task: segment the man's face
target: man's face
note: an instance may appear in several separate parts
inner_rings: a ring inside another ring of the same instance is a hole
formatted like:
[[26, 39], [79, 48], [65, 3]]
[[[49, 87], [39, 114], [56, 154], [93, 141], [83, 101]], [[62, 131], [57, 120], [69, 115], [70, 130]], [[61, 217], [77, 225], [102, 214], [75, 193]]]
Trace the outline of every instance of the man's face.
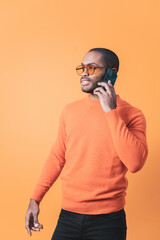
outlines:
[[[94, 89], [98, 87], [100, 86], [97, 83], [102, 81], [105, 74], [105, 72], [106, 68], [99, 68], [95, 69], [95, 72], [91, 75], [90, 76], [86, 69], [86, 67], [84, 71], [82, 74], [81, 80], [80, 78], [82, 88], [80, 89], [84, 92], [93, 94]], [[84, 64], [84, 65], [92, 63], [95, 66], [100, 66], [105, 67], [105, 65], [103, 61], [101, 53], [94, 51], [93, 52], [89, 52], [84, 56], [82, 64]], [[86, 85], [83, 85], [83, 80], [84, 80], [88, 81]]]

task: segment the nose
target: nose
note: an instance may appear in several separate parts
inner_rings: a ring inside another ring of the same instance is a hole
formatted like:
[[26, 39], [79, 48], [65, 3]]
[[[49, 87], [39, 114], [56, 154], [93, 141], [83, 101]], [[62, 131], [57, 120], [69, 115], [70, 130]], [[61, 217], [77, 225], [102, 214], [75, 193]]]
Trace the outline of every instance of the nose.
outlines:
[[88, 76], [89, 74], [86, 67], [85, 67], [83, 72], [82, 75], [83, 76]]

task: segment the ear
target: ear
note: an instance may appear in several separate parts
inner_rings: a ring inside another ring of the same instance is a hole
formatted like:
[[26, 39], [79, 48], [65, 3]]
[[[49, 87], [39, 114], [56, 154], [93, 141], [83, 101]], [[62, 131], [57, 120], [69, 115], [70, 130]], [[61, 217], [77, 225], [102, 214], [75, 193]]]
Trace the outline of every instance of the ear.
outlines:
[[112, 68], [112, 70], [116, 73], [117, 73], [117, 69], [116, 68]]

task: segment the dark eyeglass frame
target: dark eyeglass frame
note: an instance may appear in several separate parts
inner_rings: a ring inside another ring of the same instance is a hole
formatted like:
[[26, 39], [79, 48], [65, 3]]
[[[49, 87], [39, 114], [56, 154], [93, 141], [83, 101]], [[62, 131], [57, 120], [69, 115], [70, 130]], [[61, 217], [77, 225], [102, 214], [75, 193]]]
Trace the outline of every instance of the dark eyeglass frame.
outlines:
[[[83, 72], [81, 73], [83, 73], [85, 68], [87, 68], [87, 66], [93, 66], [93, 72], [89, 75], [93, 75], [95, 71], [96, 68], [104, 68], [108, 69], [105, 67], [99, 66], [95, 66], [92, 64], [85, 64], [87, 65], [82, 64], [78, 66], [77, 65], [76, 70], [78, 75], [81, 76], [82, 74], [79, 74], [77, 70], [80, 69], [84, 68], [83, 69]], [[88, 73], [88, 68], [87, 71]]]

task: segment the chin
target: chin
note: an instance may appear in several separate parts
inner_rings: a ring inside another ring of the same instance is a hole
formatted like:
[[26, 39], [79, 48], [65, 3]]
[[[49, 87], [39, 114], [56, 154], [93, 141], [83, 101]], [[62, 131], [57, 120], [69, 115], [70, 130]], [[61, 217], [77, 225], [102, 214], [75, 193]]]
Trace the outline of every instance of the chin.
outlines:
[[82, 92], [94, 94], [93, 93], [94, 90], [92, 89], [82, 89], [84, 88], [80, 89], [82, 90]]
[[92, 86], [89, 88], [88, 88], [84, 86], [85, 87], [82, 86], [81, 90], [83, 91], [81, 92], [89, 93], [93, 94], [93, 91], [96, 90], [94, 89], [98, 87], [96, 86]]

